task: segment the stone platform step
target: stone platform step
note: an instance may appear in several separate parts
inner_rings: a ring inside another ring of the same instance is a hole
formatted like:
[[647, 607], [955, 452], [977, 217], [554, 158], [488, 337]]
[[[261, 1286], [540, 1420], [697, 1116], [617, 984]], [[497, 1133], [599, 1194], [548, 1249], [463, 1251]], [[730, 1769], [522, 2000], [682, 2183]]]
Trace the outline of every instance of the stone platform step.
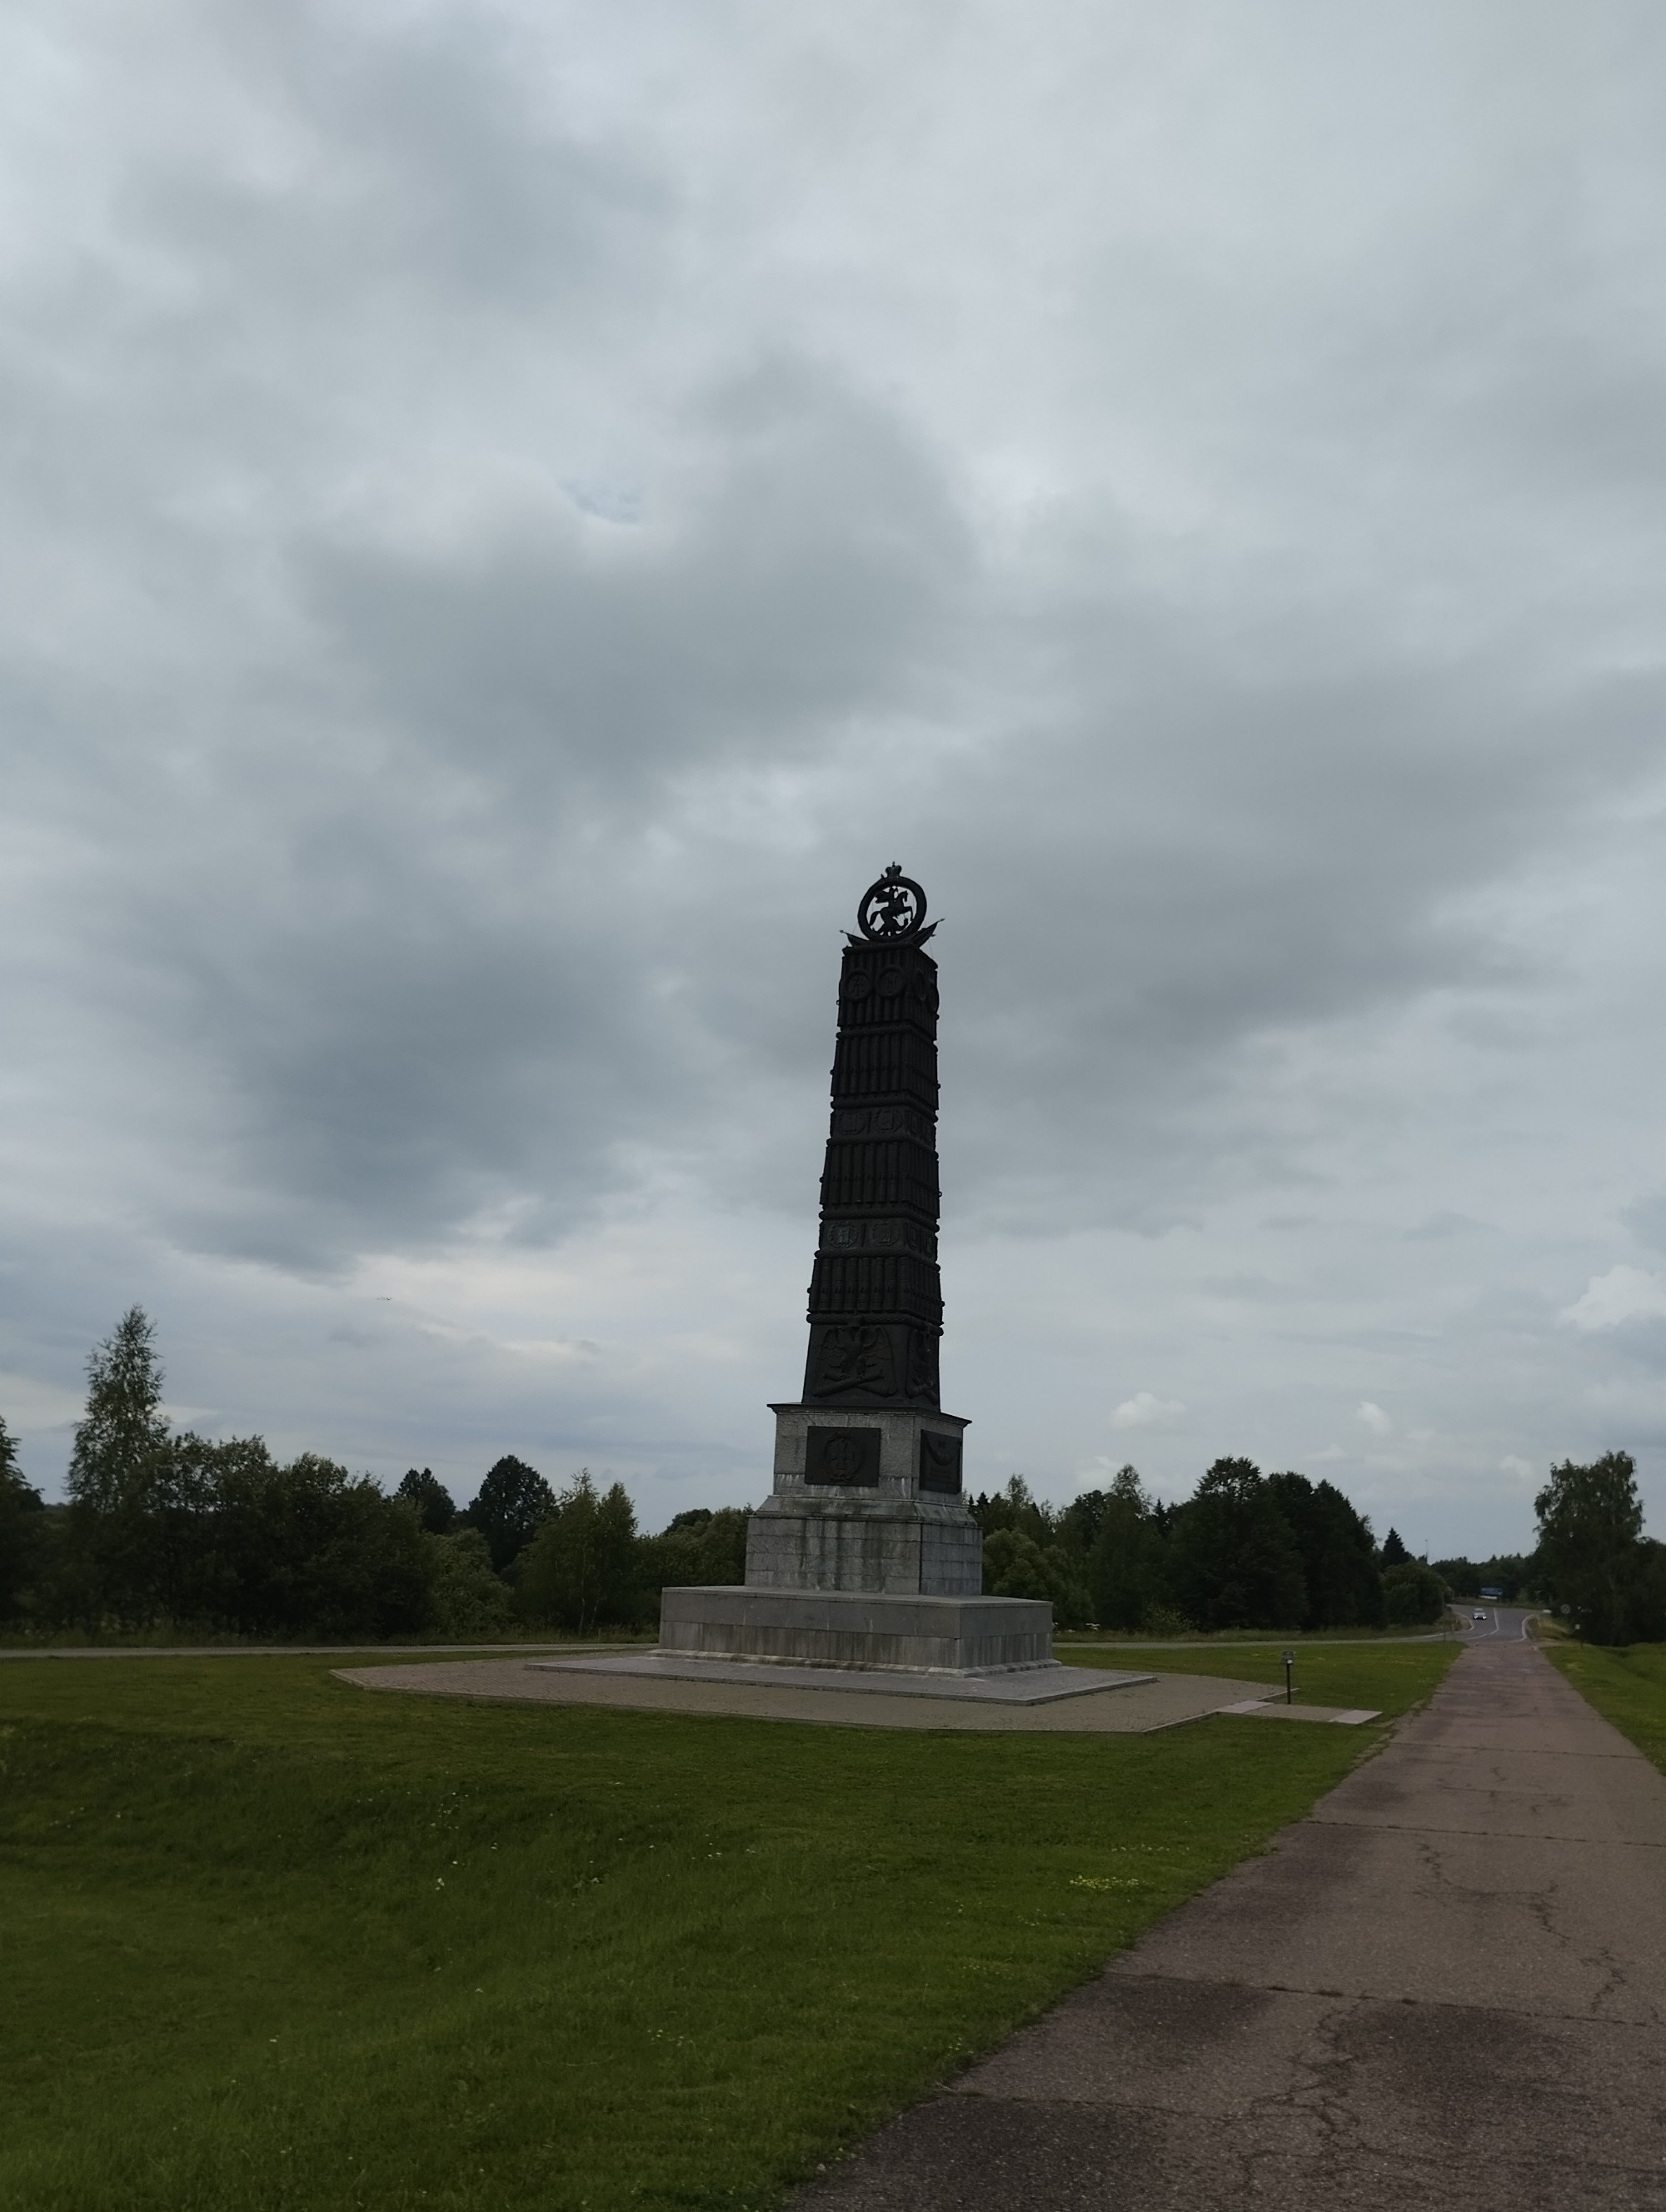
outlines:
[[916, 1676], [986, 1674], [1055, 1664], [1052, 1646], [1052, 1608], [1046, 1601], [977, 1595], [729, 1585], [672, 1585], [662, 1590], [658, 1654], [668, 1660], [830, 1670]]
[[1341, 1725], [1360, 1725], [1381, 1717], [1380, 1712], [1373, 1709], [1342, 1709], [1329, 1708], [1297, 1702], [1287, 1702], [1275, 1692], [1264, 1698], [1252, 1698], [1223, 1705], [1219, 1711], [1228, 1715], [1318, 1722]]
[[532, 1671], [558, 1674], [586, 1674], [777, 1688], [812, 1689], [1016, 1706], [1038, 1705], [1096, 1692], [1151, 1684], [1158, 1679], [1152, 1674], [1091, 1670], [1056, 1662], [977, 1675], [717, 1660], [654, 1652], [532, 1662]]

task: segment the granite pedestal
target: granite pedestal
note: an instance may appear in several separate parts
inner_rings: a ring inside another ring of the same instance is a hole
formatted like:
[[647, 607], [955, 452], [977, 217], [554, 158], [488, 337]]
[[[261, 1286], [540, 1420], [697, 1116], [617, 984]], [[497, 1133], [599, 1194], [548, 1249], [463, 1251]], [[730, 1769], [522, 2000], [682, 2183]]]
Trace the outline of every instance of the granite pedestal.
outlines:
[[774, 1406], [776, 1430], [772, 1492], [750, 1520], [745, 1574], [749, 1590], [860, 1591], [891, 1596], [976, 1597], [982, 1588], [981, 1534], [960, 1493], [964, 1419], [936, 1411], [890, 1408], [860, 1410], [788, 1403]]
[[749, 1522], [745, 1586], [689, 1586], [663, 1592], [659, 1659], [956, 1676], [1051, 1668], [1051, 1607], [1043, 1602], [982, 1596], [981, 1534], [960, 1493], [964, 1419], [927, 1408], [834, 1409], [799, 1402], [777, 1405], [773, 1492]]
[[1052, 1668], [1051, 1607], [1045, 1602], [976, 1595], [954, 1597], [850, 1591], [770, 1589], [730, 1586], [666, 1588], [663, 1594], [659, 1656], [781, 1666], [961, 1675]]

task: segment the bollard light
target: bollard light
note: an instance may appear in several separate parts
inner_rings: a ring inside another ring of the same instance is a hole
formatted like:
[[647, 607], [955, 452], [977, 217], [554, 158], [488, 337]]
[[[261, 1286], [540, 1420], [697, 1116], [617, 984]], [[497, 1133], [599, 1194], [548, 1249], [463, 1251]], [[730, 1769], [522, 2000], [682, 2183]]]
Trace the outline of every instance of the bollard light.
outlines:
[[1287, 1649], [1280, 1655], [1286, 1678], [1286, 1705], [1293, 1703], [1292, 1672], [1294, 1654]]

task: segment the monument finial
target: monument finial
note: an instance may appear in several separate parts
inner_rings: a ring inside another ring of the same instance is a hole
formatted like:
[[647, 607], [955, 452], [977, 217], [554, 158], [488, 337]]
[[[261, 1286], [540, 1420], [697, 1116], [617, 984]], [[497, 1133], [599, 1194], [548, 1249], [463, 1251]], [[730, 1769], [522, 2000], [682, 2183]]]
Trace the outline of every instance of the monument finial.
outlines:
[[871, 941], [923, 940], [935, 931], [924, 929], [927, 900], [919, 883], [903, 875], [899, 864], [891, 864], [868, 888], [860, 902], [857, 918], [863, 938]]

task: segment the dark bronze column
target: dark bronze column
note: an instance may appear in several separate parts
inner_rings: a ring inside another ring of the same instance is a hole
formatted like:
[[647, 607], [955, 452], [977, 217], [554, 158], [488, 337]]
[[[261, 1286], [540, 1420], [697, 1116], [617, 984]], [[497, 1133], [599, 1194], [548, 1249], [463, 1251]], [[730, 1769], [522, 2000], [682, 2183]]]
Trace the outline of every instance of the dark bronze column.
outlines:
[[809, 1295], [810, 1341], [803, 1396], [806, 1407], [938, 1410], [942, 1306], [937, 1246], [939, 1191], [936, 1147], [938, 985], [922, 890], [893, 865], [866, 893], [859, 908], [860, 935], [850, 935], [842, 957], [830, 1133], [822, 1184], [820, 1237]]

